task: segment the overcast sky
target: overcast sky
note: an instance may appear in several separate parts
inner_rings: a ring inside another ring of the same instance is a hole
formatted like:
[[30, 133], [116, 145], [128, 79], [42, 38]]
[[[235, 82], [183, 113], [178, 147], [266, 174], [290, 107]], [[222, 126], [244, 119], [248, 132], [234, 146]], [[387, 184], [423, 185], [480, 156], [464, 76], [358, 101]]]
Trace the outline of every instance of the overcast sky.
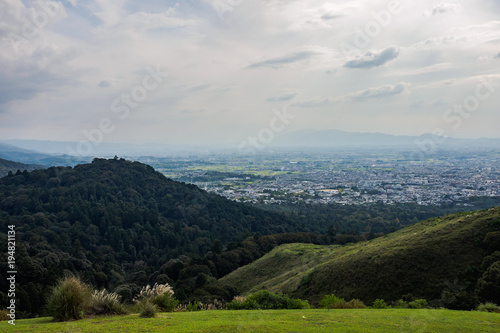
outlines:
[[269, 126], [278, 110], [295, 116], [286, 120], [286, 131], [309, 129], [338, 129], [352, 131], [418, 135], [439, 129], [444, 134], [453, 137], [500, 137], [500, 0], [467, 0], [446, 2], [425, 0], [395, 1], [252, 0], [186, 0], [182, 1], [72, 0], [58, 2], [44, 1], [0, 0], [0, 139], [86, 140], [85, 131], [110, 142], [148, 142], [201, 144], [223, 142], [239, 142]]

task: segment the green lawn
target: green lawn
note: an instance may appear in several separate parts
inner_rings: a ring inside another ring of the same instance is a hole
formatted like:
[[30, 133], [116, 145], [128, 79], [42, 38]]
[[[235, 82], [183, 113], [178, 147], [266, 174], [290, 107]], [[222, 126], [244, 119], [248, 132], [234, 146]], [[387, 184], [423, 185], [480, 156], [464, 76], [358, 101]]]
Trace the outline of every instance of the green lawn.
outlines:
[[162, 313], [151, 319], [142, 319], [137, 315], [105, 317], [62, 323], [54, 323], [48, 318], [42, 318], [16, 321], [15, 327], [4, 322], [0, 322], [0, 332], [12, 332], [118, 332], [122, 333], [129, 332], [361, 332], [454, 332], [498, 332], [500, 328], [500, 314], [480, 312], [471, 312], [444, 310], [424, 310], [390, 309], [381, 310], [365, 309], [359, 310], [279, 310], [257, 311], [213, 311]]

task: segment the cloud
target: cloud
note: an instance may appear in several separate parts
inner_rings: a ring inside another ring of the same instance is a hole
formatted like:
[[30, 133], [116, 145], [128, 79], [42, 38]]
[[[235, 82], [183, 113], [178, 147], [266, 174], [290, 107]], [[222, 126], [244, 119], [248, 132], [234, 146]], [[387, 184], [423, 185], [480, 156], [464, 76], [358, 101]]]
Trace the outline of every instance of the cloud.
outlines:
[[257, 62], [246, 67], [249, 69], [264, 67], [280, 68], [284, 65], [292, 63], [310, 59], [315, 56], [319, 55], [321, 53], [314, 51], [301, 51], [280, 57], [268, 59], [263, 61]]
[[352, 100], [356, 101], [360, 101], [368, 99], [389, 97], [402, 94], [408, 92], [411, 84], [407, 82], [400, 82], [394, 86], [392, 85], [386, 85], [378, 87], [371, 88], [348, 95]]
[[500, 59], [500, 53], [499, 53], [493, 58]]
[[347, 61], [344, 65], [344, 67], [351, 68], [365, 69], [369, 69], [381, 66], [390, 61], [396, 59], [399, 55], [399, 48], [396, 46], [392, 46], [385, 49], [377, 51], [368, 51], [365, 55], [356, 57], [357, 58]]
[[326, 106], [332, 104], [333, 104], [337, 101], [335, 99], [327, 98], [325, 99], [317, 99], [294, 103], [293, 106], [299, 107], [302, 108], [312, 108]]
[[127, 15], [123, 14], [122, 6], [119, 4], [115, 7], [107, 3], [105, 4], [101, 4], [102, 11], [94, 14], [101, 20], [102, 25], [94, 30], [94, 34], [104, 34], [108, 33], [113, 35], [117, 34], [127, 36], [133, 33], [136, 34], [158, 29], [180, 28], [190, 26], [194, 24], [194, 20], [180, 18], [178, 11], [174, 8], [170, 8], [160, 13], [138, 12]]
[[413, 69], [403, 70], [397, 72], [396, 75], [400, 76], [401, 75], [417, 75], [431, 73], [443, 71], [448, 70], [455, 68], [452, 63], [438, 63], [440, 64], [435, 64], [433, 65], [420, 68]]
[[411, 84], [407, 82], [401, 82], [395, 85], [386, 85], [378, 87], [374, 87], [359, 91], [354, 92], [346, 95], [335, 98], [316, 99], [300, 102], [294, 103], [293, 106], [304, 108], [311, 108], [320, 107], [343, 102], [360, 101], [369, 99], [386, 98], [410, 92], [408, 91]]
[[292, 100], [296, 95], [297, 97], [297, 93], [288, 93], [283, 95], [271, 97], [266, 100], [269, 102], [275, 102], [288, 101]]
[[111, 83], [110, 82], [106, 80], [102, 80], [98, 85], [98, 86], [103, 88], [110, 87], [111, 85]]
[[461, 4], [457, 3], [444, 3], [444, 2], [435, 6], [432, 10], [428, 11], [425, 12], [426, 15], [437, 15], [444, 14], [452, 12], [460, 12], [463, 8]]
[[189, 109], [184, 109], [180, 111], [180, 113], [185, 114], [199, 114], [204, 113], [207, 111], [204, 109], [193, 110]]
[[343, 17], [342, 15], [339, 15], [327, 13], [321, 16], [322, 21], [323, 20], [330, 21], [328, 20], [333, 20]]

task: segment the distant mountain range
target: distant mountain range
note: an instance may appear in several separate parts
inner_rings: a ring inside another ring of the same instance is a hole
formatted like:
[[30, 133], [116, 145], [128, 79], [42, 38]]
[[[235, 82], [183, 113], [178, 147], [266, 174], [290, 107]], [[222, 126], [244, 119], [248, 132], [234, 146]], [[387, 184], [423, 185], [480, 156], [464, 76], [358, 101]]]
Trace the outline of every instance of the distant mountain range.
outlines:
[[403, 135], [399, 136], [381, 133], [372, 133], [350, 132], [339, 130], [302, 130], [285, 134], [276, 138], [271, 146], [281, 147], [287, 147], [294, 146], [301, 147], [305, 146], [316, 147], [345, 146], [417, 146], [421, 143], [432, 141], [439, 146], [461, 146], [465, 145], [470, 146], [500, 147], [500, 138], [492, 139], [487, 138], [483, 139], [463, 139], [439, 137], [429, 133], [418, 136], [411, 136]]
[[[48, 141], [40, 140], [9, 140], [0, 142], [0, 158], [25, 163], [49, 166], [61, 165], [72, 166], [83, 163], [88, 163], [95, 157], [112, 157], [116, 155], [123, 157], [145, 157], [149, 156], [156, 157], [177, 156], [187, 154], [209, 154], [215, 152], [233, 153], [238, 151], [238, 143], [229, 143], [217, 146], [202, 146], [176, 145], [157, 143], [140, 144], [120, 143], [101, 143], [97, 146], [87, 141], [85, 149], [91, 149], [85, 152], [87, 156], [77, 156], [79, 142]], [[500, 147], [500, 138], [464, 139], [438, 137], [431, 134], [425, 134], [418, 136], [394, 135], [379, 133], [350, 132], [339, 130], [301, 130], [278, 135], [267, 145], [259, 141], [259, 145], [273, 149], [285, 149], [306, 147], [325, 148], [333, 147], [337, 148], [344, 147], [374, 147], [378, 148], [395, 147], [420, 148], [430, 144], [437, 148], [466, 147]]]
[[0, 143], [0, 158], [11, 161], [28, 164], [34, 164], [44, 166], [67, 166], [81, 163], [85, 163], [91, 160], [91, 158], [73, 157], [66, 155], [60, 155], [43, 153], [35, 150], [22, 148], [11, 144], [4, 143]]

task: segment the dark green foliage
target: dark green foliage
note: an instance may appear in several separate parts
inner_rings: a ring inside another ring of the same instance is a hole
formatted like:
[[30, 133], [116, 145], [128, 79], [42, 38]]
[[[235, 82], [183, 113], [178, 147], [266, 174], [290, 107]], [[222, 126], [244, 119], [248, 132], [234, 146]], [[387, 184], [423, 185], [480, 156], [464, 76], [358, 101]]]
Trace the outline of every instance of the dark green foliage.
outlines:
[[483, 303], [479, 305], [476, 309], [478, 311], [487, 312], [491, 312], [500, 313], [500, 306], [490, 302], [486, 302], [488, 303]]
[[19, 170], [23, 171], [24, 170], [31, 171], [37, 169], [44, 168], [41, 165], [25, 164], [11, 161], [0, 158], [0, 178], [4, 177], [5, 176], [13, 177], [15, 172]]
[[478, 294], [483, 300], [496, 303], [500, 303], [500, 260], [490, 265], [486, 270], [482, 276], [478, 281], [477, 286], [478, 290]]
[[386, 303], [383, 299], [376, 299], [373, 303], [372, 308], [377, 309], [384, 309], [388, 307]]
[[227, 304], [226, 308], [230, 310], [243, 310], [266, 309], [306, 309], [310, 307], [308, 302], [303, 300], [290, 298], [280, 293], [276, 294], [271, 293], [265, 290], [261, 290], [247, 297], [242, 301], [234, 300]]
[[352, 299], [351, 301], [347, 302], [342, 298], [337, 297], [333, 294], [329, 295], [325, 295], [319, 303], [320, 308], [333, 309], [353, 309], [366, 308], [366, 305], [361, 301], [357, 299]]
[[345, 300], [334, 295], [335, 294], [331, 294], [329, 295], [325, 295], [321, 300], [319, 303], [319, 306], [323, 308], [331, 309], [335, 308], [335, 305], [342, 302], [345, 302]]
[[191, 302], [186, 305], [186, 310], [190, 312], [196, 311], [200, 311], [201, 309], [201, 303], [199, 301], [195, 301], [193, 302], [191, 304]]
[[428, 304], [427, 300], [423, 299], [417, 299], [408, 303], [409, 308], [414, 309], [423, 309], [427, 307], [428, 305]]
[[83, 318], [84, 311], [90, 299], [90, 291], [89, 287], [82, 283], [81, 280], [75, 277], [68, 277], [59, 281], [52, 291], [48, 299], [47, 305], [49, 313], [54, 319], [56, 321], [60, 321], [77, 320]]

